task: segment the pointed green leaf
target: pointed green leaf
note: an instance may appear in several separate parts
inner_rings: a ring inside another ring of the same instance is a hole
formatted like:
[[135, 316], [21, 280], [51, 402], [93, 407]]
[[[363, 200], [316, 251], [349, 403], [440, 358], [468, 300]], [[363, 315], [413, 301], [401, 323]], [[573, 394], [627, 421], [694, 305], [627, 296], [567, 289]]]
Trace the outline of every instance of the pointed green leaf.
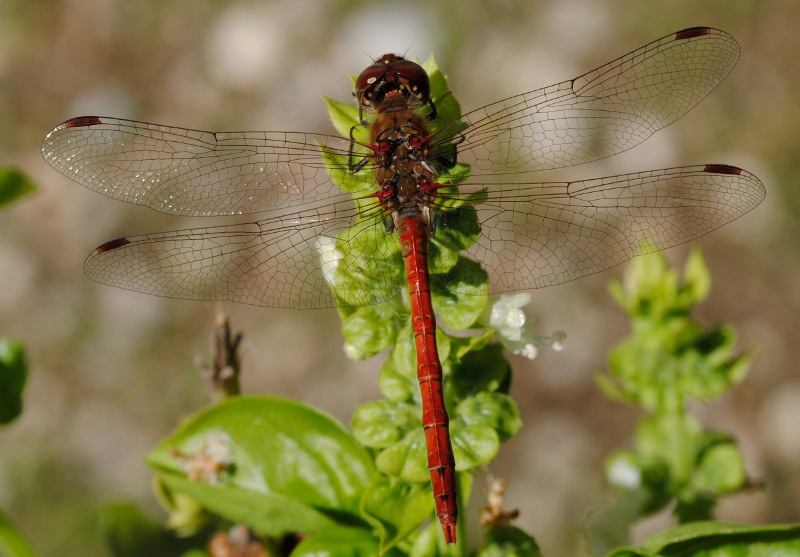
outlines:
[[688, 256], [684, 269], [684, 279], [689, 290], [692, 300], [698, 302], [706, 299], [710, 291], [711, 285], [711, 280], [710, 273], [701, 252], [697, 249], [693, 249]]
[[326, 96], [321, 96], [328, 107], [329, 116], [337, 132], [344, 138], [349, 138], [351, 131], [354, 127], [361, 128], [360, 122], [358, 118], [358, 108], [351, 103], [343, 103], [330, 98]]

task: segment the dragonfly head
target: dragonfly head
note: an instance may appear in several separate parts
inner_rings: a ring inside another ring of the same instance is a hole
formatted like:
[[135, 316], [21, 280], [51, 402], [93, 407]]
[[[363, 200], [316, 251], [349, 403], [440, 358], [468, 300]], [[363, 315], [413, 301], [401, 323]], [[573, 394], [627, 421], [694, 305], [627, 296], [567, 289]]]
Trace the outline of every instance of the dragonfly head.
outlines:
[[371, 65], [361, 72], [356, 81], [356, 95], [360, 108], [371, 110], [383, 103], [387, 96], [393, 93], [400, 94], [413, 109], [422, 106], [429, 101], [430, 87], [428, 75], [422, 67], [416, 63], [393, 54], [385, 54]]

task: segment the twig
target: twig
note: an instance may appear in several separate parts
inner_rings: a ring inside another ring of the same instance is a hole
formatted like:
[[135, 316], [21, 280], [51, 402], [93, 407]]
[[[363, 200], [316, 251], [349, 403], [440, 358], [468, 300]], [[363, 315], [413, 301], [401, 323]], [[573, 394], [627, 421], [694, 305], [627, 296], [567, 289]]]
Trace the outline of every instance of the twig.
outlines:
[[239, 380], [241, 361], [239, 350], [242, 338], [242, 333], [232, 334], [229, 320], [221, 305], [217, 305], [214, 334], [211, 339], [211, 345], [212, 361], [211, 365], [206, 364], [201, 356], [197, 356], [195, 361], [204, 379], [207, 391], [213, 401], [217, 401], [240, 394], [241, 390]]

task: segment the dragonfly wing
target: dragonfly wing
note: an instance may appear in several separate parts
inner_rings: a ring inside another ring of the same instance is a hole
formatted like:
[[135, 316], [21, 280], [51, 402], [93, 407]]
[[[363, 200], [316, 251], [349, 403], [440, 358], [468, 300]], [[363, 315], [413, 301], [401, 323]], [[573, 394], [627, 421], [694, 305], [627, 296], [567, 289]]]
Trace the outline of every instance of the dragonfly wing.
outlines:
[[758, 205], [765, 196], [764, 186], [755, 176], [739, 168], [723, 165], [708, 165], [659, 170], [574, 182], [491, 185], [486, 202], [476, 206], [482, 234], [468, 252], [470, 256], [483, 263], [489, 273], [491, 291], [498, 292], [552, 286], [605, 270], [653, 249], [665, 249], [694, 239], [738, 218]]
[[[343, 195], [340, 201], [324, 210], [317, 210], [249, 223], [174, 231], [122, 238], [100, 245], [85, 261], [85, 272], [90, 278], [104, 284], [153, 295], [192, 300], [227, 300], [259, 306], [305, 308], [320, 308], [341, 305], [330, 289], [338, 277], [337, 270], [344, 259], [341, 243], [337, 243], [337, 236], [350, 226], [379, 228], [381, 222], [367, 221], [355, 222], [352, 199]], [[396, 293], [398, 285], [380, 283], [392, 280], [388, 276], [375, 278], [376, 283], [356, 301], [366, 304], [382, 302]], [[357, 244], [366, 236], [356, 233], [349, 236], [346, 252], [350, 255], [345, 263], [351, 267], [368, 267], [369, 250]]]
[[458, 146], [459, 158], [472, 166], [472, 175], [538, 171], [566, 167], [599, 159], [627, 150], [641, 143], [655, 132], [678, 119], [706, 97], [730, 72], [738, 59], [740, 47], [726, 32], [710, 28], [694, 28], [668, 35], [577, 78], [509, 98], [471, 112], [440, 130], [442, 139], [468, 125]]
[[[331, 182], [321, 156], [321, 146], [346, 161], [350, 141], [329, 135], [286, 132], [213, 132], [193, 130], [105, 117], [80, 117], [65, 122], [50, 132], [43, 142], [42, 153], [46, 161], [60, 173], [103, 195], [170, 214], [196, 216], [243, 214], [293, 206], [302, 202], [312, 202], [336, 195], [340, 191]], [[362, 173], [359, 179], [369, 180], [368, 173]]]

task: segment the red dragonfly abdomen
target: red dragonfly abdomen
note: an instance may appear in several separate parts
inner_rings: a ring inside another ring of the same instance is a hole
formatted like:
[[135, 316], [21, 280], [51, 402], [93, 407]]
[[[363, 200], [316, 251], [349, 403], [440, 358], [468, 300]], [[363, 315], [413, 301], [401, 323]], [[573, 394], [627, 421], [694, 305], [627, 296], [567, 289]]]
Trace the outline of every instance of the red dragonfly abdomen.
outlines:
[[417, 373], [421, 392], [423, 411], [422, 418], [428, 453], [428, 465], [432, 483], [437, 515], [442, 525], [447, 543], [456, 543], [455, 529], [458, 511], [456, 495], [455, 465], [449, 432], [449, 420], [445, 404], [442, 385], [443, 379], [436, 341], [436, 321], [431, 301], [428, 265], [428, 247], [429, 225], [422, 215], [403, 215], [398, 217], [397, 232], [405, 265], [409, 288], [412, 324], [417, 354]]

